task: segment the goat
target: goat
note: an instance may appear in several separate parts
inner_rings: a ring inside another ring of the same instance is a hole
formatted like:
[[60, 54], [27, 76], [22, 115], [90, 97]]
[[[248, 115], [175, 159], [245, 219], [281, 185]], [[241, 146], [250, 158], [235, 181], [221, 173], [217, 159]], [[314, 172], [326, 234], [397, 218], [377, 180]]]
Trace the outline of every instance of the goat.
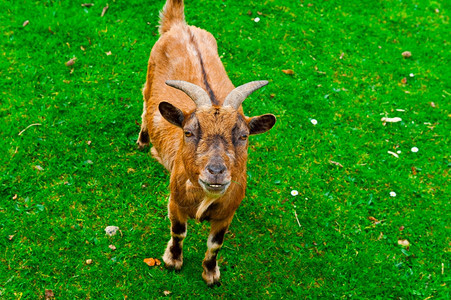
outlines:
[[246, 117], [241, 106], [246, 97], [256, 90], [266, 85], [268, 81], [254, 81], [235, 88], [228, 77], [217, 53], [217, 43], [211, 33], [185, 23], [183, 0], [168, 0], [160, 14], [159, 39], [152, 48], [148, 65], [146, 82], [143, 89], [144, 104], [141, 129], [137, 143], [141, 148], [152, 143], [151, 154], [157, 160], [170, 172], [170, 194], [168, 208], [171, 225], [171, 238], [164, 253], [163, 258], [166, 267], [180, 270], [183, 262], [182, 248], [188, 219], [206, 220], [210, 222], [211, 228], [207, 243], [208, 248], [203, 261], [203, 278], [209, 286], [218, 283], [220, 274], [216, 258], [234, 214], [244, 197], [247, 182], [246, 171], [248, 136], [265, 132], [272, 128], [276, 121], [275, 115], [269, 114], [253, 117]]

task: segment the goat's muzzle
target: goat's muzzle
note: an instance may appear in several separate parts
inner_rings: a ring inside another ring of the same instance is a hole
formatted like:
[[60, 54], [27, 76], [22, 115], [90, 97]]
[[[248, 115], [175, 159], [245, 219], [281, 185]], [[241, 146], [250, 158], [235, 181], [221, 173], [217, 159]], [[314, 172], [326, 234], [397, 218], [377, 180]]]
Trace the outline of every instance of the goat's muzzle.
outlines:
[[224, 194], [229, 186], [231, 181], [230, 173], [225, 164], [216, 162], [210, 162], [205, 168], [201, 174], [199, 178], [199, 183], [206, 193], [215, 196], [220, 196]]

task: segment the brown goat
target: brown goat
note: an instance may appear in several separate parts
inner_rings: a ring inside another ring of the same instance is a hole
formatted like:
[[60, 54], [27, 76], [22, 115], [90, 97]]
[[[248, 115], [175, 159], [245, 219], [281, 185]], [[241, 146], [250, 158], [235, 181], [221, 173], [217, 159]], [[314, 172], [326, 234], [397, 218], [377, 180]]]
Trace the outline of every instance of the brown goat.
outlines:
[[217, 53], [217, 44], [213, 36], [206, 31], [186, 24], [184, 18], [184, 4], [182, 0], [168, 0], [160, 15], [160, 38], [155, 44], [151, 52], [148, 65], [147, 78], [143, 91], [144, 99], [144, 107], [141, 130], [138, 141], [139, 146], [143, 147], [152, 142], [151, 154], [170, 172], [170, 184], [169, 217], [171, 224], [171, 237], [163, 257], [166, 267], [180, 269], [183, 262], [182, 247], [188, 219], [206, 220], [211, 223], [211, 229], [207, 244], [208, 248], [202, 265], [204, 270], [202, 276], [208, 285], [217, 283], [220, 275], [216, 257], [235, 212], [245, 195], [248, 136], [268, 131], [275, 124], [276, 118], [270, 114], [250, 118], [244, 115], [241, 104], [250, 93], [267, 84], [267, 81], [250, 82], [235, 89], [229, 79]]

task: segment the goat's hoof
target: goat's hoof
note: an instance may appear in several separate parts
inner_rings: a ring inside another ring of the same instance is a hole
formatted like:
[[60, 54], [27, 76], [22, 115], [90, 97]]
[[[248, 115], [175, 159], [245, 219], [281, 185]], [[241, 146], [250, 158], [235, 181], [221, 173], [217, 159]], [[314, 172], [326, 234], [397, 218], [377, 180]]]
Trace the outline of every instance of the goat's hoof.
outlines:
[[165, 268], [169, 269], [170, 270], [180, 271], [182, 267], [183, 263], [183, 259], [174, 259], [168, 255], [165, 254], [163, 257], [163, 260], [165, 264]]
[[176, 261], [169, 263], [165, 262], [165, 268], [169, 270], [175, 270], [175, 272], [179, 272], [181, 270], [183, 263], [182, 261]]
[[202, 277], [207, 284], [207, 285], [211, 287], [215, 286], [219, 286], [221, 285], [219, 281], [220, 277], [220, 272], [218, 267], [216, 265], [216, 268], [210, 271], [211, 270], [204, 270], [203, 274], [202, 272]]

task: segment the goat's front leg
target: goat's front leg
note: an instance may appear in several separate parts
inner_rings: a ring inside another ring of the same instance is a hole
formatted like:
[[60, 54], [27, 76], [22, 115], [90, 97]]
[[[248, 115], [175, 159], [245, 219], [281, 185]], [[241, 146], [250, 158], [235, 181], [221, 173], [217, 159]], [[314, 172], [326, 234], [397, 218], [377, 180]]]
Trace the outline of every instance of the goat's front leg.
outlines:
[[217, 262], [216, 258], [219, 251], [222, 246], [225, 234], [230, 224], [231, 219], [224, 221], [211, 221], [211, 228], [207, 243], [208, 248], [204, 259], [202, 264], [204, 270], [202, 276], [206, 283], [210, 286], [219, 282], [220, 274], [219, 267], [217, 266]]
[[176, 270], [180, 270], [182, 266], [183, 262], [183, 241], [186, 235], [187, 216], [181, 213], [177, 207], [177, 205], [170, 200], [169, 205], [169, 216], [171, 223], [171, 238], [168, 243], [167, 247], [163, 256], [163, 260], [167, 268], [173, 268]]

